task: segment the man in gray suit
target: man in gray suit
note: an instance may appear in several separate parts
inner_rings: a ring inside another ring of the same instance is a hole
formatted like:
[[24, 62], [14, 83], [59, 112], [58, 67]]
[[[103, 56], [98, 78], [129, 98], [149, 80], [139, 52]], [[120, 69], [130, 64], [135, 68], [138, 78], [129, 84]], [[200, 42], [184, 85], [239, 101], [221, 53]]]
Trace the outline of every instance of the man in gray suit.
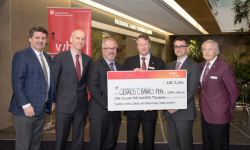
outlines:
[[187, 109], [172, 109], [164, 110], [163, 113], [164, 116], [167, 117], [167, 132], [169, 149], [172, 150], [181, 150], [179, 149], [192, 150], [193, 148], [193, 137], [192, 132], [193, 122], [197, 115], [194, 98], [197, 92], [200, 76], [200, 69], [199, 64], [195, 62], [187, 57], [187, 53], [189, 50], [188, 42], [186, 38], [184, 37], [178, 37], [173, 41], [175, 53], [177, 56], [177, 60], [170, 62], [167, 66], [167, 70], [187, 70]]

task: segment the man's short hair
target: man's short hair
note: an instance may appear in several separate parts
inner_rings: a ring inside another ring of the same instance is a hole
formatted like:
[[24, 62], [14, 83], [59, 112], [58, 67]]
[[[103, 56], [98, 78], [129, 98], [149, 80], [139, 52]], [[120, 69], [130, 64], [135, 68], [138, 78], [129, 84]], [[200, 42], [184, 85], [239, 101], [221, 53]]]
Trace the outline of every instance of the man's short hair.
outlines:
[[217, 42], [213, 40], [209, 40], [205, 41], [202, 45], [202, 52], [203, 50], [203, 45], [206, 43], [213, 43], [215, 48], [215, 51], [219, 53], [217, 54], [220, 54], [219, 46]]
[[29, 32], [29, 38], [32, 38], [35, 31], [38, 32], [42, 32], [42, 33], [46, 34], [46, 39], [48, 36], [48, 31], [42, 27], [34, 27], [30, 29]]
[[175, 45], [175, 42], [178, 41], [185, 41], [186, 46], [189, 46], [188, 41], [186, 37], [180, 36], [181, 37], [177, 37], [173, 42], [173, 45]]
[[[78, 31], [82, 31], [85, 35], [84, 31], [80, 30], [81, 29], [78, 29], [74, 30], [71, 34], [71, 38], [73, 38], [75, 32]], [[86, 34], [85, 37], [86, 39]]]
[[106, 41], [112, 41], [116, 44], [116, 48], [118, 48], [117, 41], [116, 43], [115, 39], [111, 38], [107, 38], [103, 40], [102, 45], [102, 49], [103, 49]]
[[136, 39], [136, 46], [137, 44], [138, 39], [143, 38], [143, 39], [148, 41], [149, 45], [151, 42], [151, 41], [148, 35], [146, 34], [143, 34], [139, 35]]

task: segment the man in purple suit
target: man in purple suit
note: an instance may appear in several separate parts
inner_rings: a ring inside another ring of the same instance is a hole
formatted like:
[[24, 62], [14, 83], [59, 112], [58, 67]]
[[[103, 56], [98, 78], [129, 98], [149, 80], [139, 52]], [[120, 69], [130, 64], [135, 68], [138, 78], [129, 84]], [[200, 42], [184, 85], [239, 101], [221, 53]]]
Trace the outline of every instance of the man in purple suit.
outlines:
[[201, 69], [200, 86], [200, 97], [199, 101], [201, 118], [202, 118], [202, 126], [203, 146], [204, 150], [229, 150], [229, 134], [230, 120], [235, 118], [233, 113], [234, 107], [238, 97], [238, 89], [236, 84], [234, 72], [232, 66], [216, 57], [219, 53], [219, 48], [218, 43], [212, 40], [206, 40], [202, 45], [203, 56], [206, 61], [200, 64]]

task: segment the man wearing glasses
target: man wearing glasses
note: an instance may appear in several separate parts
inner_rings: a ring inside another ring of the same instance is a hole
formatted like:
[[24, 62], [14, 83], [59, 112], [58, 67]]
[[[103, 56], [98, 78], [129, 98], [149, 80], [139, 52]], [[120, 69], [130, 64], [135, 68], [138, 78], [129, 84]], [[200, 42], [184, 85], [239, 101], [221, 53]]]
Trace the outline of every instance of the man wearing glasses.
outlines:
[[114, 61], [116, 55], [117, 49], [117, 42], [113, 39], [109, 38], [103, 40], [102, 45], [103, 58], [94, 61], [90, 63], [89, 67], [88, 78], [87, 85], [88, 83], [88, 89], [91, 95], [91, 98], [89, 102], [88, 116], [90, 119], [90, 144], [89, 149], [92, 150], [114, 150], [116, 145], [119, 132], [119, 128], [121, 123], [121, 115], [120, 111], [108, 111], [107, 83], [107, 71], [121, 71], [123, 67], [122, 65]]
[[167, 66], [167, 70], [187, 70], [187, 109], [172, 109], [164, 110], [163, 113], [164, 116], [167, 117], [167, 132], [169, 149], [172, 150], [181, 150], [179, 149], [192, 150], [193, 148], [193, 137], [192, 132], [193, 122], [197, 115], [194, 98], [197, 92], [200, 76], [200, 65], [195, 62], [187, 57], [187, 54], [189, 50], [188, 42], [186, 38], [184, 37], [178, 37], [173, 41], [175, 54], [177, 55], [177, 60], [170, 62]]

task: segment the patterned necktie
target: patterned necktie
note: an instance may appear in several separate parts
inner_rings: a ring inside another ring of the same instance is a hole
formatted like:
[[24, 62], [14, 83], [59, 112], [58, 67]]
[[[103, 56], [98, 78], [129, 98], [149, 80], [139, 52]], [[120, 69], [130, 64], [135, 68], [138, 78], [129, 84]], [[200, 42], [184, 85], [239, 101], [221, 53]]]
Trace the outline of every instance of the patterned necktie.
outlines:
[[113, 63], [111, 63], [109, 64], [111, 71], [115, 71], [113, 67]]
[[175, 70], [179, 70], [180, 68], [180, 66], [181, 62], [179, 61], [175, 67]]
[[140, 58], [143, 60], [142, 65], [142, 70], [146, 70], [146, 66], [145, 59], [147, 58]]
[[81, 72], [79, 60], [79, 54], [77, 54], [76, 57], [76, 69], [78, 80], [79, 81], [81, 76]]
[[48, 78], [46, 66], [43, 59], [43, 54], [39, 54], [40, 56], [41, 61], [42, 65], [43, 72], [45, 77], [47, 87], [46, 98], [45, 102], [47, 102], [48, 98]]
[[204, 83], [207, 75], [209, 71], [209, 67], [210, 63], [207, 63], [204, 74], [202, 80], [202, 85]]

